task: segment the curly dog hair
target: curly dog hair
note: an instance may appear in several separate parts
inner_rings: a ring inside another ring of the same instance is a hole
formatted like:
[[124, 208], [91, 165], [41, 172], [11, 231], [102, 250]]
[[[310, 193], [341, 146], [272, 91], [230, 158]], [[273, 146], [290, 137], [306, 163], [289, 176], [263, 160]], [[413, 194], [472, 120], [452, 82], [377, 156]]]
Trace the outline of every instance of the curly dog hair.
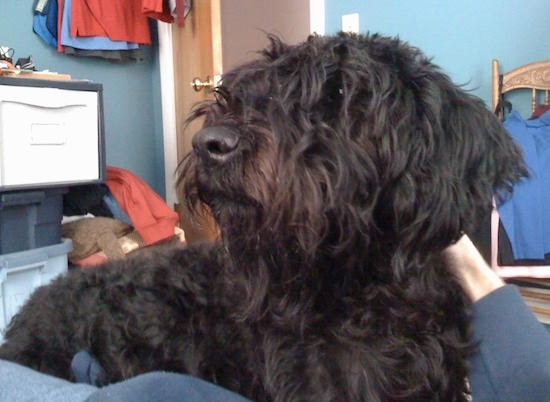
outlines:
[[190, 119], [204, 118], [204, 128], [193, 137], [193, 150], [179, 166], [178, 188], [185, 202], [199, 214], [206, 205], [220, 228], [220, 241], [147, 253], [87, 270], [77, 270], [37, 290], [8, 327], [0, 356], [60, 377], [71, 378], [70, 360], [81, 349], [94, 354], [106, 372], [106, 382], [118, 381], [151, 370], [171, 370], [205, 378], [258, 401], [464, 401], [469, 398], [467, 356], [475, 351], [470, 328], [470, 306], [454, 277], [446, 270], [440, 252], [465, 232], [473, 231], [490, 208], [493, 195], [503, 196], [527, 173], [519, 149], [482, 101], [458, 87], [420, 51], [398, 39], [373, 34], [314, 36], [293, 47], [273, 37], [257, 59], [225, 73], [212, 101], [196, 106]]

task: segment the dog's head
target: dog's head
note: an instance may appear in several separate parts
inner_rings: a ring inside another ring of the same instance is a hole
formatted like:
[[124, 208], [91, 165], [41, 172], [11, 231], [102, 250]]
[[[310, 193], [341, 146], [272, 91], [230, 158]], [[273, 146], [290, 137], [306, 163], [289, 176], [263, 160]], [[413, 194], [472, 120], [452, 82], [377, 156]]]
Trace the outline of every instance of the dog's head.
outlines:
[[215, 93], [216, 99], [195, 109], [193, 118], [205, 116], [204, 128], [193, 138], [193, 151], [181, 165], [179, 185], [182, 194], [192, 204], [200, 200], [208, 205], [221, 229], [225, 241], [238, 243], [247, 252], [297, 252], [307, 256], [319, 255], [321, 249], [333, 256], [351, 253], [365, 257], [392, 255], [397, 250], [426, 254], [439, 251], [458, 237], [461, 231], [471, 231], [490, 207], [495, 191], [506, 190], [526, 172], [520, 152], [498, 120], [479, 99], [458, 87], [420, 51], [397, 39], [374, 35], [341, 34], [325, 37], [312, 36], [302, 44], [290, 47], [272, 36], [270, 46], [262, 52], [260, 58], [226, 73]]

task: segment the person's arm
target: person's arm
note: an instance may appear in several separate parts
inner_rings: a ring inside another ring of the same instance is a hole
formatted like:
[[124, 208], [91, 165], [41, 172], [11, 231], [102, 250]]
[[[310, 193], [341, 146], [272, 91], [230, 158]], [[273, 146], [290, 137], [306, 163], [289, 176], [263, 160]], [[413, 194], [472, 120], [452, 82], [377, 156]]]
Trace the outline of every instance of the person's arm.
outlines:
[[467, 236], [463, 236], [457, 243], [445, 250], [444, 255], [449, 268], [457, 277], [465, 292], [472, 301], [474, 339], [477, 344], [477, 351], [470, 359], [470, 380], [473, 401], [487, 402], [496, 401], [550, 402], [550, 335], [530, 311], [521, 298], [517, 288], [511, 285], [506, 285], [490, 268]]

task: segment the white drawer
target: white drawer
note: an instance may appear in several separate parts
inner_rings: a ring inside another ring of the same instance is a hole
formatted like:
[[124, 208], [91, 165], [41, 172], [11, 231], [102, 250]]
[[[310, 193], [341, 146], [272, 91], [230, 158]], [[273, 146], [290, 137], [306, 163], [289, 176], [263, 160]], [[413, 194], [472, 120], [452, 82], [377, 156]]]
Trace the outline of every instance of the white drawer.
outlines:
[[101, 105], [101, 92], [97, 90], [82, 90], [52, 87], [3, 85], [0, 81], [0, 187], [10, 188], [40, 185], [95, 182], [101, 179], [104, 171]]

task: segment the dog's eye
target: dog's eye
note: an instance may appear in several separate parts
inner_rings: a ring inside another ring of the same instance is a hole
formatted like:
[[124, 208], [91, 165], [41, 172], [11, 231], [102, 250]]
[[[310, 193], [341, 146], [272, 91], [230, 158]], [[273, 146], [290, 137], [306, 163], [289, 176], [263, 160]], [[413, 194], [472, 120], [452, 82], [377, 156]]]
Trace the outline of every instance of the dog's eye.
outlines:
[[271, 96], [266, 96], [260, 95], [262, 96], [257, 96], [253, 98], [252, 104], [256, 106], [256, 108], [261, 109], [259, 110], [264, 110], [267, 106], [273, 99], [273, 97]]
[[326, 94], [325, 98], [320, 102], [325, 103], [325, 107], [319, 109], [321, 110], [330, 111], [330, 113], [336, 113], [337, 110], [339, 110], [343, 95], [344, 95], [344, 89], [339, 81], [332, 80], [325, 83], [325, 89], [324, 93]]
[[229, 104], [230, 99], [230, 95], [228, 91], [223, 86], [219, 86], [215, 88], [214, 89], [214, 97], [216, 101], [220, 106], [225, 107]]

